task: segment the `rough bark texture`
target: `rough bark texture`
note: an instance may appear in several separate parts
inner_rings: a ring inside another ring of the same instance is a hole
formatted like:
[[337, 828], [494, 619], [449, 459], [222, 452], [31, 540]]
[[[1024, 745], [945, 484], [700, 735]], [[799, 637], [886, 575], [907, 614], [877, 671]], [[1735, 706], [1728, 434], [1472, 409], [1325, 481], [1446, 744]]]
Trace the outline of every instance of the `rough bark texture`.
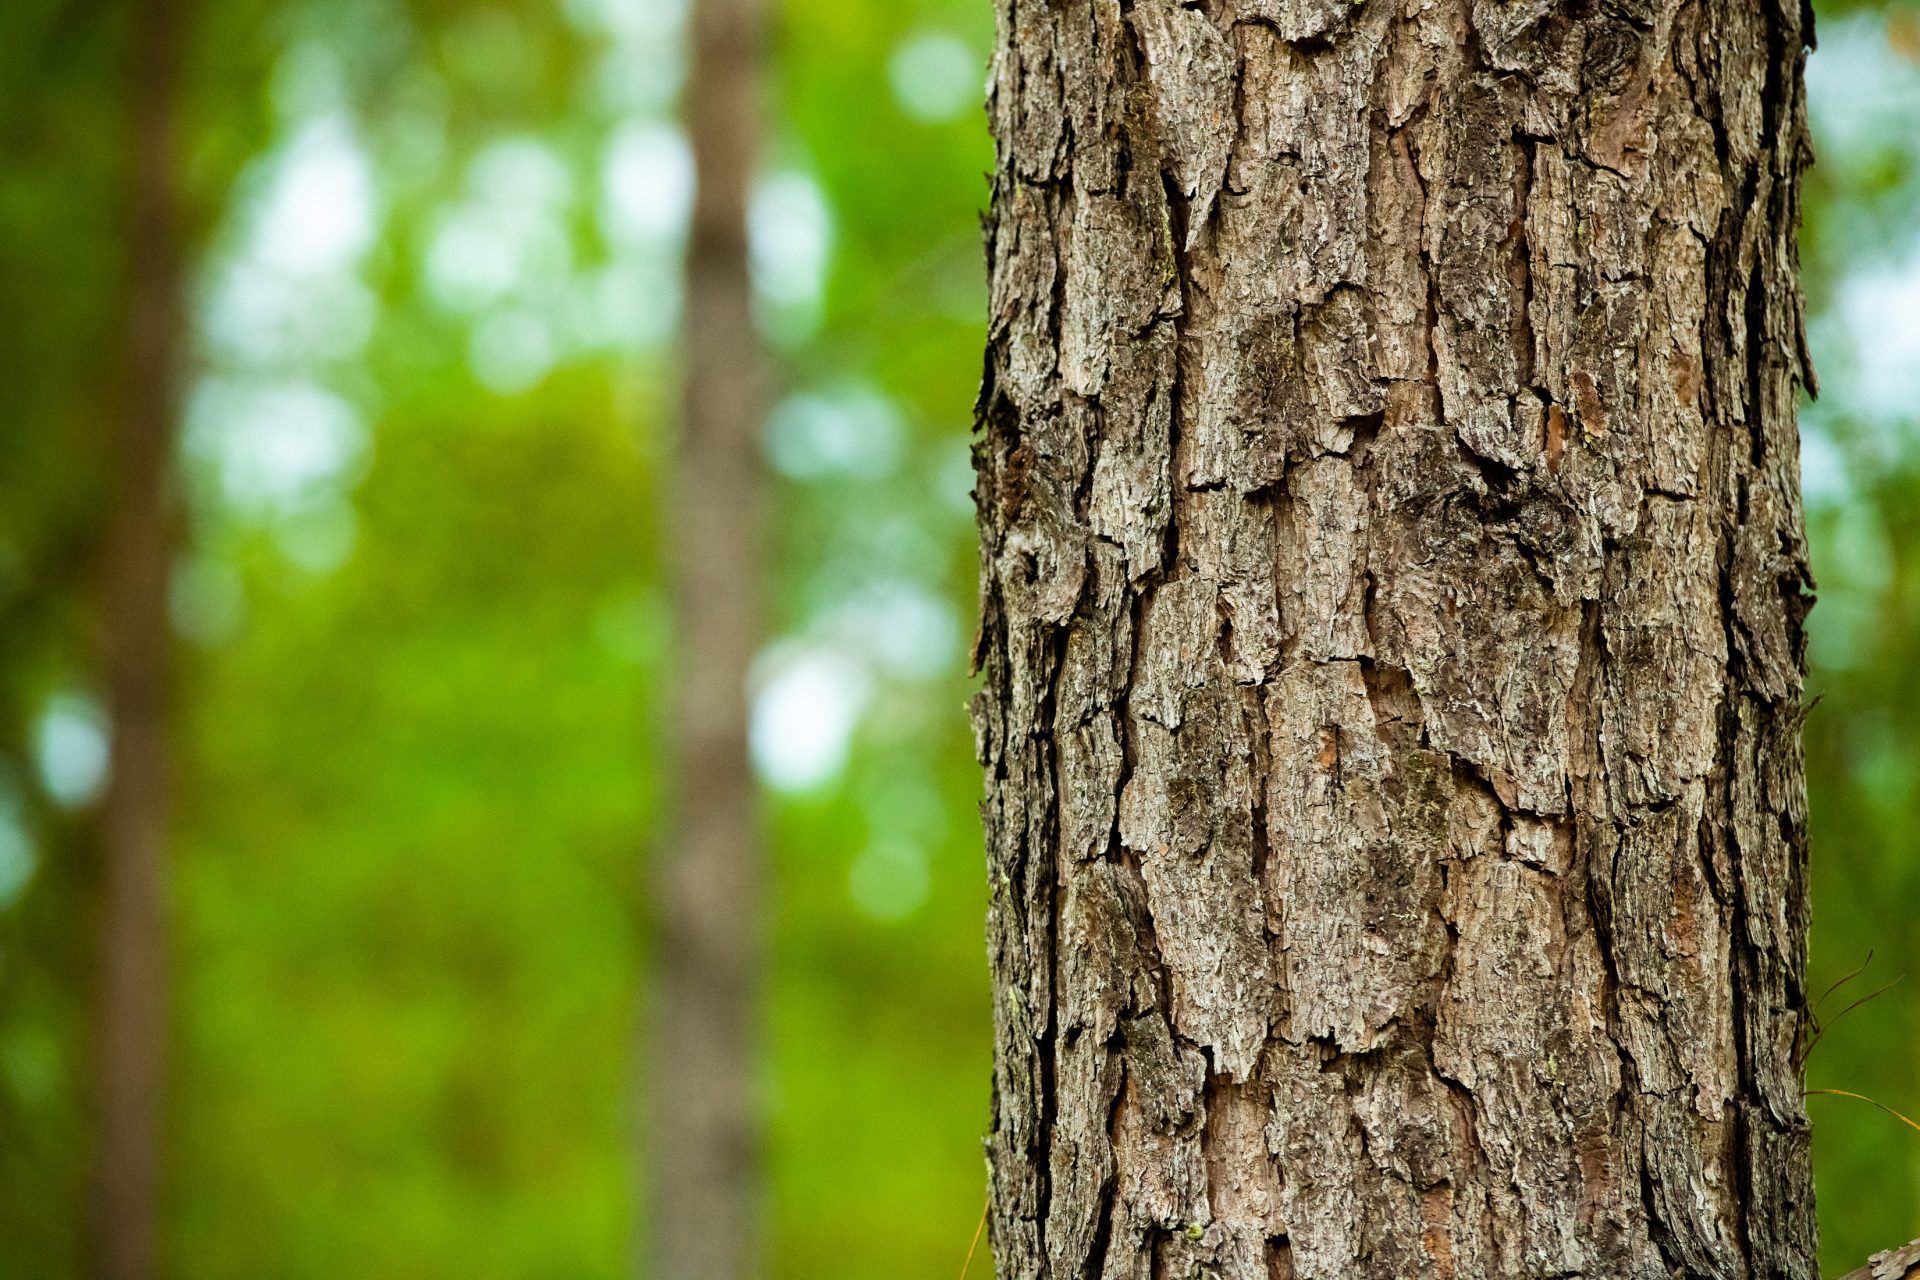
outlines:
[[758, 440], [761, 362], [751, 311], [745, 214], [759, 131], [761, 14], [759, 0], [695, 0], [685, 115], [698, 177], [686, 261], [683, 417], [671, 536], [681, 657], [673, 729], [672, 830], [658, 878], [658, 982], [653, 1054], [651, 1266], [644, 1272], [658, 1280], [737, 1280], [755, 1271], [758, 1132], [752, 1071], [762, 862], [747, 744], [746, 678], [756, 639]]
[[103, 1280], [148, 1280], [155, 1275], [168, 971], [166, 900], [170, 778], [167, 591], [174, 540], [174, 448], [185, 328], [177, 142], [182, 7], [167, 0], [134, 5], [128, 307], [124, 402], [115, 428], [113, 504], [106, 540], [103, 637], [105, 701], [110, 725], [109, 774], [102, 807], [103, 869], [100, 928], [101, 964], [95, 1051], [97, 1130], [91, 1212], [92, 1271]]
[[984, 572], [977, 738], [985, 770], [997, 1032], [991, 1222], [999, 1275], [1012, 1278], [1810, 1277], [1816, 1235], [1800, 1074], [1806, 898], [1801, 722], [1802, 622], [1810, 600], [1798, 489], [1795, 384], [1808, 379], [1796, 278], [1797, 175], [1807, 156], [1801, 71], [1810, 20], [1795, 0], [1002, 0], [989, 107], [999, 151], [989, 238], [992, 306], [977, 458]]

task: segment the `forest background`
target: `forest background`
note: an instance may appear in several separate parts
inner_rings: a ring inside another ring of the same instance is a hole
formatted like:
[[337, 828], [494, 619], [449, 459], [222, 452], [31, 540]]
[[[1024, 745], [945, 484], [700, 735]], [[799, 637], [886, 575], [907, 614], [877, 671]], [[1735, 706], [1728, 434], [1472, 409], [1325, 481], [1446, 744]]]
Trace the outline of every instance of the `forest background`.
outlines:
[[[686, 14], [679, 0], [200, 0], [187, 57], [181, 183], [192, 213], [191, 364], [179, 460], [191, 520], [169, 595], [180, 660], [164, 1248], [169, 1274], [201, 1280], [585, 1280], [629, 1275], [636, 1222], [634, 1045], [647, 949], [646, 858], [658, 824], [673, 660], [660, 520], [674, 432], [679, 263], [693, 174], [678, 119]], [[993, 32], [987, 0], [783, 0], [773, 17], [770, 139], [750, 217], [757, 307], [778, 380], [763, 439], [770, 484], [768, 636], [753, 677], [753, 746], [774, 857], [764, 1087], [770, 1275], [862, 1280], [957, 1273], [982, 1209], [990, 1034], [977, 773], [964, 714], [976, 568], [967, 445], [985, 315], [979, 215], [992, 154], [979, 104]], [[17, 0], [0, 6], [0, 824], [0, 1276], [80, 1275], [88, 1124], [87, 1007], [105, 728], [97, 682], [97, 549], [111, 468], [103, 356], [125, 325], [128, 26], [99, 5]], [[1814, 848], [1814, 990], [1855, 974], [1826, 1002], [1808, 1083], [1920, 1112], [1920, 6], [1827, 1], [1808, 75], [1816, 148], [1801, 248], [1822, 397], [1802, 410], [1803, 472], [1817, 585], [1807, 743]], [[1835, 1273], [1920, 1232], [1920, 1133], [1863, 1101], [1821, 1094], [1812, 1105], [1824, 1256]]]

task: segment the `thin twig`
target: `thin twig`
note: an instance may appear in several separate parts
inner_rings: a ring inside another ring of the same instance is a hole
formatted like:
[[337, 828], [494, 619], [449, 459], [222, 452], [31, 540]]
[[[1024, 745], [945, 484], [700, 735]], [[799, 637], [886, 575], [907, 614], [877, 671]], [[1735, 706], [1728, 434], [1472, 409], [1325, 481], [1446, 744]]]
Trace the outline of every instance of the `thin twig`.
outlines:
[[1821, 1088], [1806, 1091], [1803, 1096], [1825, 1095], [1847, 1097], [1866, 1102], [1894, 1117], [1917, 1132], [1920, 1132], [1920, 1123], [1881, 1102], [1861, 1094], [1841, 1089]]
[[1827, 1025], [1831, 1026], [1836, 1024], [1849, 1013], [1881, 995], [1899, 982], [1900, 978], [1896, 977], [1877, 989], [1845, 1006]]
[[959, 1280], [966, 1280], [982, 1234], [986, 1224], [990, 1202], [990, 1198], [983, 1206], [981, 1214], [968, 1249]]
[[1860, 965], [1833, 982], [1817, 999], [1814, 1004], [1816, 1011], [1832, 995], [1843, 986], [1860, 976], [1870, 966], [1875, 951], [1869, 949]]
[[[1846, 1006], [1830, 1020], [1822, 1022], [1814, 1010], [1811, 1019], [1815, 1028], [1813, 1035], [1797, 1053], [1798, 1062], [1803, 1063], [1827, 1032], [1848, 1014], [1881, 995], [1899, 982], [1902, 975], [1896, 975], [1891, 981]], [[1838, 987], [1829, 989], [1829, 994]]]

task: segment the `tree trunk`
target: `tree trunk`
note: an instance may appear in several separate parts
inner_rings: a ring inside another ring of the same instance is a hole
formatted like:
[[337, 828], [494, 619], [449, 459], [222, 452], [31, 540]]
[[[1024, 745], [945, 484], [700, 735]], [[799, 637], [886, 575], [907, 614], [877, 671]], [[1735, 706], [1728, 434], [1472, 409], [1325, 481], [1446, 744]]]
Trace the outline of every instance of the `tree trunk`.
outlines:
[[182, 15], [173, 0], [146, 0], [133, 6], [130, 267], [124, 401], [117, 424], [113, 502], [106, 542], [104, 685], [110, 730], [109, 773], [102, 810], [101, 970], [96, 1035], [97, 1141], [91, 1214], [95, 1274], [105, 1280], [149, 1280], [155, 1274], [168, 976], [166, 901], [170, 773], [167, 592], [174, 535], [174, 450], [185, 326], [181, 210], [176, 174]]
[[746, 678], [756, 639], [758, 440], [761, 362], [751, 309], [745, 216], [759, 133], [760, 12], [757, 0], [696, 0], [685, 116], [698, 179], [686, 258], [683, 419], [672, 530], [680, 666], [673, 732], [672, 831], [658, 883], [658, 1004], [655, 1016], [651, 1276], [658, 1280], [736, 1280], [754, 1273], [758, 1136], [753, 1073], [762, 862], [747, 744]]
[[991, 324], [977, 451], [984, 582], [976, 731], [986, 773], [997, 1043], [990, 1222], [1001, 1277], [1812, 1277], [1816, 1234], [1797, 1046], [1804, 1030], [1805, 820], [1798, 730], [1808, 589], [1797, 474], [1796, 383], [1809, 380], [1796, 279], [1797, 176], [1808, 155], [1801, 74], [1809, 17], [1779, 0], [1511, 0], [1002, 0], [990, 108], [999, 157], [990, 230]]

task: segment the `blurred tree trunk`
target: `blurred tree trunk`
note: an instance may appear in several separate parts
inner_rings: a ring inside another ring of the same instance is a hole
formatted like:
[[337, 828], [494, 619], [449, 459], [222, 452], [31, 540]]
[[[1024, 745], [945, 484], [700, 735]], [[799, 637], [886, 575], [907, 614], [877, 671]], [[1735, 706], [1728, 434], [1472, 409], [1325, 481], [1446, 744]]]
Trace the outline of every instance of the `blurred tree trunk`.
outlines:
[[147, 0], [132, 7], [130, 268], [123, 403], [118, 417], [104, 597], [104, 683], [111, 744], [102, 816], [104, 855], [100, 929], [102, 956], [96, 1041], [98, 1128], [92, 1212], [96, 1273], [106, 1280], [147, 1280], [155, 1274], [168, 980], [166, 898], [169, 820], [168, 579], [174, 540], [174, 450], [185, 327], [177, 142], [183, 14], [175, 0]]
[[671, 737], [675, 745], [670, 834], [658, 883], [658, 979], [653, 1071], [651, 1270], [656, 1280], [734, 1280], [754, 1273], [759, 1161], [753, 1068], [763, 866], [747, 742], [746, 676], [756, 643], [758, 449], [762, 364], [752, 316], [746, 226], [749, 191], [759, 139], [761, 16], [757, 0], [695, 0], [685, 115], [697, 177], [686, 262], [683, 413], [671, 530], [680, 664]]
[[1785, 0], [1629, 0], [1605, 6], [1308, 0], [1002, 1], [990, 110], [999, 152], [990, 231], [991, 323], [977, 459], [984, 576], [977, 733], [986, 773], [997, 1038], [990, 1222], [1001, 1277], [1812, 1277], [1815, 1229], [1797, 1046], [1804, 1028], [1805, 822], [1798, 730], [1808, 589], [1797, 474], [1796, 383], [1807, 379], [1794, 245], [1806, 134], [1801, 72], [1807, 18]]

